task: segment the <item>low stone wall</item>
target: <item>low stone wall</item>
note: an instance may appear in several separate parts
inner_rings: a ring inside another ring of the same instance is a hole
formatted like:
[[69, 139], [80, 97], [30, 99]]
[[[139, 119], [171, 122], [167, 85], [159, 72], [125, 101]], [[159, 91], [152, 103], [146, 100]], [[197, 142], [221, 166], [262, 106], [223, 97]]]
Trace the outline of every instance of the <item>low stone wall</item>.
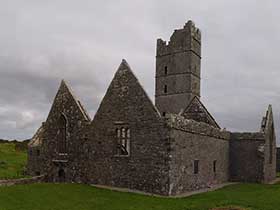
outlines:
[[0, 180], [0, 186], [8, 186], [22, 184], [29, 184], [43, 182], [45, 177], [45, 175], [40, 175], [42, 176], [37, 176], [29, 178], [12, 179], [6, 180]]

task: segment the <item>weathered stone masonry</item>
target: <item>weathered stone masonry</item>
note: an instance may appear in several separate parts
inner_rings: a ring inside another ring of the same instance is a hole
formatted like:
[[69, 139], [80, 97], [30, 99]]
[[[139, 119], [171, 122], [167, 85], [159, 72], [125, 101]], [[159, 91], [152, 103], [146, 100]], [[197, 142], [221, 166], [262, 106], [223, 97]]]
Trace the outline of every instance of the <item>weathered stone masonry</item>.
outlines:
[[[172, 195], [180, 194], [187, 191], [210, 187], [210, 186], [228, 181], [229, 177], [228, 164], [229, 166], [229, 139], [230, 133], [226, 131], [222, 131], [205, 123], [199, 123], [195, 121], [187, 119], [181, 116], [172, 115], [168, 120], [168, 123], [171, 128], [171, 157], [170, 165], [171, 169], [170, 184], [170, 191]], [[194, 173], [194, 161], [198, 161], [198, 173]]]
[[276, 141], [274, 129], [274, 124], [273, 119], [272, 108], [273, 107], [269, 106], [266, 115], [263, 119], [261, 127], [260, 132], [252, 133], [231, 133], [230, 148], [230, 172], [232, 181], [255, 182], [263, 182], [267, 183], [275, 179], [276, 175]]
[[272, 109], [270, 105], [264, 118], [259, 132], [251, 133], [232, 133], [221, 128], [200, 100], [200, 85], [201, 33], [190, 20], [182, 29], [175, 30], [168, 43], [158, 38], [157, 42], [155, 106], [150, 99], [125, 60], [120, 65], [93, 119], [90, 118], [67, 84], [62, 81], [47, 119], [38, 130], [29, 145], [28, 160], [28, 174], [35, 175], [44, 174], [48, 182], [76, 182], [111, 186], [138, 190], [163, 195], [176, 195], [230, 181], [259, 182], [268, 182], [276, 178], [276, 145]]

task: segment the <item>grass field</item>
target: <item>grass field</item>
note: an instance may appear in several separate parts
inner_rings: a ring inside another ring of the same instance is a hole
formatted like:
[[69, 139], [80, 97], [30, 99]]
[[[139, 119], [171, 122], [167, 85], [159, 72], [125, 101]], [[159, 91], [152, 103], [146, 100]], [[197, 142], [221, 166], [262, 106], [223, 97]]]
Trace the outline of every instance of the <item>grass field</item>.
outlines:
[[[45, 184], [40, 184], [22, 185], [6, 187], [0, 187], [0, 210], [208, 210], [215, 207], [236, 206], [242, 207], [247, 210], [280, 210], [280, 184], [272, 185], [250, 184], [241, 184], [229, 186], [219, 190], [192, 196], [187, 198], [169, 198], [155, 197], [136, 194], [112, 191], [104, 189], [100, 189], [86, 185], [74, 184]], [[23, 177], [23, 169], [26, 163], [26, 152], [22, 151], [15, 151], [14, 144], [0, 144], [0, 179], [7, 178], [18, 178]]]
[[26, 164], [27, 159], [27, 155], [25, 151], [15, 151], [15, 145], [12, 143], [2, 143], [4, 144], [0, 144], [0, 179], [11, 179], [24, 177], [23, 172], [23, 170]]
[[187, 198], [169, 198], [155, 197], [136, 194], [112, 191], [105, 189], [99, 189], [90, 186], [77, 184], [34, 184], [30, 185], [22, 185], [6, 187], [0, 187], [0, 210], [89, 210], [207, 210], [214, 207], [231, 206], [238, 206], [253, 210], [276, 210], [280, 209], [280, 185], [242, 184], [228, 186], [222, 189], [215, 191], [192, 196]]

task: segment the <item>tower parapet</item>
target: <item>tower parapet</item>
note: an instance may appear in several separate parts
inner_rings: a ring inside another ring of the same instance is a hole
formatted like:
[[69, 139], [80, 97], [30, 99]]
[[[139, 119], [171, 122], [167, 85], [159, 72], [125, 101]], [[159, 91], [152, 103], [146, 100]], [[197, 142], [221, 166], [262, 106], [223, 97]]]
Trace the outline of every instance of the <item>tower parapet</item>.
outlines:
[[161, 56], [170, 54], [172, 53], [181, 52], [185, 50], [192, 50], [199, 56], [201, 56], [201, 47], [200, 49], [201, 41], [201, 33], [199, 29], [195, 27], [195, 25], [192, 21], [188, 21], [184, 26], [183, 29], [176, 29], [170, 38], [170, 40], [168, 43], [160, 38], [158, 39], [157, 40], [157, 56]]

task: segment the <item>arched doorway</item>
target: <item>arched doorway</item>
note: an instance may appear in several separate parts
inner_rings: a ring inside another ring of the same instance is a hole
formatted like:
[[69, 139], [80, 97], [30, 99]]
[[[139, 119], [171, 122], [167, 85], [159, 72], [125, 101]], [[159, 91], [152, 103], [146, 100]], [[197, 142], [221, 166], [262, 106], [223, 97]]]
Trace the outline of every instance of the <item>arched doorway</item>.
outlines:
[[58, 181], [61, 182], [65, 182], [65, 173], [64, 169], [59, 169], [58, 174]]

